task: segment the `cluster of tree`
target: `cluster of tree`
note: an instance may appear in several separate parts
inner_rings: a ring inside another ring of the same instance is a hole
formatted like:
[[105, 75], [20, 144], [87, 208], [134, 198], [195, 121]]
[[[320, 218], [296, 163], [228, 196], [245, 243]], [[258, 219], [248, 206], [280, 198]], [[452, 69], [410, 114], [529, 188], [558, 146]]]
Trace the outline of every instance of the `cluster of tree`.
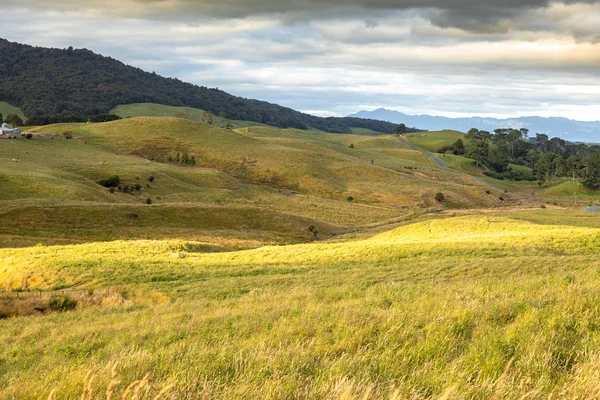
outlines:
[[196, 157], [195, 155], [189, 155], [187, 151], [184, 151], [181, 155], [178, 151], [175, 157], [171, 156], [168, 157], [168, 162], [176, 163], [184, 165], [195, 165], [197, 164]]
[[64, 50], [27, 46], [0, 39], [0, 101], [5, 101], [20, 107], [27, 116], [55, 115], [60, 117], [71, 115], [86, 117], [107, 113], [117, 105], [136, 103], [156, 103], [175, 106], [187, 106], [209, 111], [214, 114], [226, 113], [230, 119], [252, 121], [279, 127], [305, 129], [310, 127], [333, 133], [350, 133], [352, 128], [364, 128], [379, 132], [393, 134], [397, 125], [387, 122], [356, 118], [320, 118], [267, 102], [237, 97], [215, 88], [209, 88], [186, 83], [174, 78], [166, 78], [124, 64], [112, 58], [98, 55], [86, 49], [76, 50], [70, 48]]
[[35, 116], [27, 118], [25, 122], [25, 126], [40, 126], [53, 124], [60, 123], [78, 123], [87, 122], [87, 118], [70, 115], [63, 116]]
[[[569, 177], [573, 179], [581, 179], [585, 186], [594, 189], [600, 189], [600, 145], [573, 144], [559, 138], [550, 138], [545, 134], [536, 134], [535, 138], [529, 138], [529, 131], [525, 129], [497, 129], [492, 133], [473, 128], [465, 136], [466, 144], [460, 139], [452, 145], [443, 147], [437, 152], [463, 155], [474, 160], [477, 166], [489, 169], [485, 174], [498, 179], [523, 180], [538, 180], [541, 185], [551, 185], [560, 177]], [[530, 175], [522, 171], [512, 170], [510, 163], [532, 168], [535, 175]]]
[[107, 188], [115, 188], [119, 186], [120, 182], [120, 177], [115, 175], [108, 178], [107, 179], [99, 180], [98, 183], [100, 185]]
[[580, 180], [585, 187], [596, 190], [600, 189], [600, 152], [598, 152], [589, 157], [581, 158], [573, 155], [567, 158], [558, 154], [550, 153], [544, 153], [537, 162], [535, 166], [536, 177], [541, 185], [553, 185], [558, 177], [567, 177], [576, 180]]
[[89, 117], [89, 122], [94, 123], [110, 122], [111, 121], [119, 120], [122, 118], [117, 115], [111, 114], [98, 114]]
[[15, 114], [9, 114], [5, 119], [1, 113], [0, 114], [0, 124], [5, 123], [6, 123], [15, 127], [20, 127], [24, 125], [23, 121], [19, 115]]
[[456, 155], [463, 155], [466, 153], [466, 149], [464, 143], [462, 139], [458, 139], [453, 145], [444, 146], [436, 151], [439, 153], [445, 154], [450, 153]]

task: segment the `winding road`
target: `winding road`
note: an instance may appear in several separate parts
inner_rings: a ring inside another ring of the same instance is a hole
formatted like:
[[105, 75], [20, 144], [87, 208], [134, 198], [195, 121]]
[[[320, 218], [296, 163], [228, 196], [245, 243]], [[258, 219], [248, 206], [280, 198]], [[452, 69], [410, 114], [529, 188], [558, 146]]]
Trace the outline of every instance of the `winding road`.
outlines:
[[436, 156], [430, 153], [426, 152], [420, 150], [410, 143], [405, 139], [400, 136], [397, 138], [412, 150], [421, 152], [423, 154], [431, 159], [435, 162], [441, 167], [445, 169], [449, 168], [449, 167], [446, 163]]
[[[430, 153], [421, 150], [416, 147], [409, 142], [403, 137], [399, 135], [398, 139], [408, 147], [412, 150], [417, 151], [428, 157], [438, 164], [442, 168], [447, 169], [450, 167], [438, 157]], [[475, 179], [493, 189], [501, 192], [505, 192], [505, 190], [498, 187], [485, 181], [481, 177], [473, 176]]]

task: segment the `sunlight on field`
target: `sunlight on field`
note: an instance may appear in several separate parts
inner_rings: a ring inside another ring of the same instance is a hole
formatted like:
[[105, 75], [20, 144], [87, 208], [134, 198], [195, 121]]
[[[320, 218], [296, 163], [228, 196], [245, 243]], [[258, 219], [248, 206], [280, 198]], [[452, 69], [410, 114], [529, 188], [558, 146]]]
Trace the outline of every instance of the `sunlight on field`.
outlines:
[[[389, 398], [395, 391], [405, 398], [439, 398], [451, 388], [456, 398], [477, 397], [587, 397], [595, 390], [598, 358], [600, 282], [600, 229], [565, 225], [542, 225], [522, 219], [558, 218], [557, 210], [503, 217], [496, 214], [437, 219], [410, 224], [365, 240], [263, 248], [239, 252], [226, 252], [206, 244], [181, 241], [129, 241], [1, 250], [0, 286], [16, 288], [26, 280], [29, 290], [74, 287], [89, 290], [110, 287], [126, 300], [122, 305], [100, 306], [37, 317], [17, 317], [0, 321], [1, 356], [6, 370], [0, 378], [0, 397], [41, 398], [56, 388], [57, 398], [77, 396], [89, 369], [97, 376], [94, 388], [99, 396], [109, 384], [113, 362], [118, 362], [118, 379], [130, 383], [150, 372], [153, 391], [171, 384], [178, 397], [233, 398], [362, 398], [368, 390], [373, 398]], [[171, 256], [178, 251], [186, 258]]]

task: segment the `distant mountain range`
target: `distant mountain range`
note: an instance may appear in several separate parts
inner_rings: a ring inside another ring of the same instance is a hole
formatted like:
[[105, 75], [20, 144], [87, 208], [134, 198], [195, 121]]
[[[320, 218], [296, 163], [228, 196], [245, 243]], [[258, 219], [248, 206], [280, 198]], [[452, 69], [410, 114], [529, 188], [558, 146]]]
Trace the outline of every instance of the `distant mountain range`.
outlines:
[[543, 133], [553, 137], [559, 137], [569, 141], [590, 142], [600, 142], [600, 121], [592, 122], [585, 122], [556, 117], [551, 118], [537, 117], [524, 117], [509, 119], [501, 119], [477, 117], [465, 118], [451, 118], [427, 115], [408, 115], [397, 111], [382, 108], [372, 111], [362, 111], [350, 116], [353, 117], [374, 119], [396, 123], [403, 123], [407, 126], [417, 126], [422, 129], [433, 131], [448, 129], [466, 132], [472, 128], [491, 131], [498, 128], [526, 128], [530, 130], [530, 136], [535, 136], [536, 133]]

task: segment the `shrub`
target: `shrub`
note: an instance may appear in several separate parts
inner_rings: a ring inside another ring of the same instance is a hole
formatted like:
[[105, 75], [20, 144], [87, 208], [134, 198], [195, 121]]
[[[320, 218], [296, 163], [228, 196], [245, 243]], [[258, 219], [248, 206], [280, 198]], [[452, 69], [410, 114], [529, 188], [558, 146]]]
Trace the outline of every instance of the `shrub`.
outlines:
[[310, 227], [309, 225], [308, 231], [312, 233], [313, 237], [313, 240], [316, 240], [318, 238], [318, 234], [319, 232], [317, 228], [313, 225], [311, 225]]
[[491, 171], [484, 171], [484, 175], [500, 180], [521, 181], [535, 181], [536, 179], [531, 172], [526, 172], [511, 170], [499, 173]]
[[439, 192], [437, 193], [436, 193], [434, 197], [436, 201], [441, 202], [443, 202], [445, 199], [445, 195], [443, 193]]
[[151, 205], [152, 203], [152, 202], [151, 198], [147, 198], [146, 200], [146, 204]]
[[26, 139], [32, 139], [33, 135], [31, 133], [27, 133], [25, 136]]
[[73, 137], [72, 132], [68, 131], [64, 131], [62, 134], [62, 136], [66, 139], [72, 139]]
[[71, 299], [66, 296], [62, 296], [57, 298], [51, 299], [49, 303], [49, 308], [53, 311], [66, 311], [75, 309], [77, 305], [77, 301]]
[[109, 193], [115, 193], [115, 189], [116, 188], [112, 187], [109, 189]]
[[545, 209], [547, 208], [546, 205], [542, 204], [540, 207], [540, 208]]
[[490, 190], [486, 190], [486, 194], [490, 195], [491, 193], [491, 191]]
[[135, 189], [136, 191], [140, 191], [142, 189], [142, 185], [138, 183], [138, 184], [135, 185]]
[[116, 176], [112, 176], [107, 179], [98, 181], [98, 184], [107, 188], [114, 188], [120, 185], [120, 177], [115, 175]]
[[152, 183], [153, 181], [154, 183], [155, 178], [154, 176], [150, 176], [149, 178], [148, 176], [148, 181]]
[[504, 201], [505, 200], [503, 196], [500, 196], [499, 199], [500, 201]]
[[354, 197], [353, 196], [349, 196], [347, 199], [348, 202], [350, 202], [354, 201]]
[[349, 149], [350, 148], [354, 149], [355, 147], [355, 146], [353, 143], [349, 145]]

